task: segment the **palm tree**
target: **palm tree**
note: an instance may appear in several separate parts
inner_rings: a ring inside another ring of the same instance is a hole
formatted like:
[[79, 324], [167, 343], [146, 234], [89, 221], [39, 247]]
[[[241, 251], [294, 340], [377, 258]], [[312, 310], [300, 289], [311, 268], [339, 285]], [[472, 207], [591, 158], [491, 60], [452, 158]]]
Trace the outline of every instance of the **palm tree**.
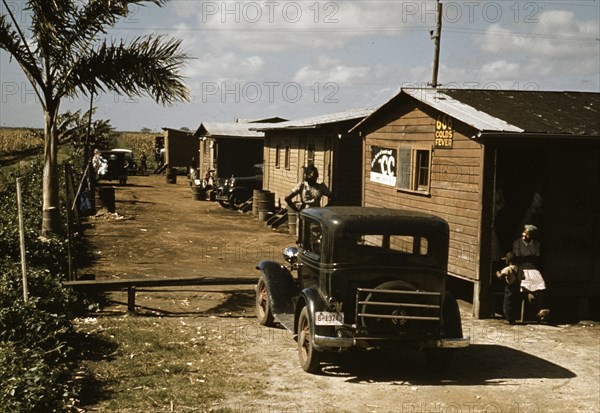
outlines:
[[58, 166], [57, 155], [59, 142], [58, 138], [57, 121], [61, 100], [66, 97], [91, 96], [97, 93], [110, 92], [132, 96], [150, 95], [156, 102], [164, 105], [188, 100], [188, 90], [179, 71], [188, 57], [181, 49], [181, 39], [168, 39], [161, 35], [138, 36], [128, 43], [109, 39], [105, 32], [129, 13], [129, 6], [151, 3], [160, 7], [169, 0], [26, 0], [23, 4], [31, 17], [28, 28], [23, 28], [6, 1], [2, 0], [5, 9], [0, 16], [0, 48], [5, 49], [20, 66], [35, 90], [43, 109], [44, 117], [44, 148], [42, 237], [57, 234], [60, 228]]

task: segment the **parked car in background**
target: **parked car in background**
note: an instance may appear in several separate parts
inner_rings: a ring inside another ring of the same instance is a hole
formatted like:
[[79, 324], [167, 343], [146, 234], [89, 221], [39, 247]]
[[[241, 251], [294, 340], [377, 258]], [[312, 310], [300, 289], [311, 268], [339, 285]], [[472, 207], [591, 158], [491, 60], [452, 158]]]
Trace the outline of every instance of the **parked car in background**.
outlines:
[[124, 158], [124, 166], [126, 171], [129, 176], [136, 175], [139, 171], [139, 167], [135, 159], [133, 151], [129, 149], [122, 149], [119, 148], [110, 150], [114, 153], [122, 153]]
[[101, 150], [100, 153], [102, 157], [107, 163], [106, 173], [98, 175], [98, 180], [104, 180], [111, 181], [115, 180], [119, 182], [119, 184], [125, 185], [127, 182], [128, 175], [135, 175], [137, 172], [137, 166], [132, 151], [127, 149], [111, 149], [109, 150]]
[[328, 352], [355, 349], [383, 348], [424, 350], [427, 363], [431, 369], [442, 369], [448, 366], [455, 350], [469, 345], [469, 339], [463, 338], [460, 314], [456, 300], [446, 289], [449, 240], [449, 226], [443, 219], [424, 213], [394, 209], [359, 207], [306, 208], [299, 213], [297, 246], [284, 249], [284, 259], [289, 263], [287, 267], [275, 261], [261, 261], [257, 267], [261, 273], [256, 288], [256, 313], [260, 324], [268, 326], [278, 322], [297, 337], [300, 366], [306, 371], [312, 373], [320, 371], [320, 362], [327, 357]]
[[255, 175], [238, 177], [234, 176], [223, 181], [217, 188], [215, 192], [215, 200], [218, 201], [221, 206], [235, 210], [237, 210], [247, 201], [251, 198], [255, 189], [262, 189], [263, 175], [263, 164], [256, 164], [254, 167]]

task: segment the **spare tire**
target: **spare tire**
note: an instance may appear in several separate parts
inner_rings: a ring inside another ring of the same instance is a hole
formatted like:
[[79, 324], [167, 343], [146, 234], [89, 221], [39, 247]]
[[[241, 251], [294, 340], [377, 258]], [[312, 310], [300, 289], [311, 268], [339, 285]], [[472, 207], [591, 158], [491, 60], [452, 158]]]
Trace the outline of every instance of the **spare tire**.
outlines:
[[[376, 317], [362, 317], [362, 325], [372, 334], [400, 334], [407, 333], [418, 330], [422, 321], [407, 319], [383, 317], [379, 318], [375, 316], [379, 314], [383, 316], [417, 316], [421, 313], [420, 309], [408, 306], [396, 305], [385, 305], [385, 303], [403, 303], [410, 304], [418, 302], [416, 296], [408, 295], [402, 295], [395, 293], [383, 291], [379, 292], [372, 292], [368, 294], [365, 300], [367, 303], [362, 305], [361, 313], [373, 315]], [[418, 291], [417, 287], [407, 282], [399, 280], [385, 282], [376, 287], [375, 290], [393, 290]], [[372, 303], [382, 303], [376, 305]]]

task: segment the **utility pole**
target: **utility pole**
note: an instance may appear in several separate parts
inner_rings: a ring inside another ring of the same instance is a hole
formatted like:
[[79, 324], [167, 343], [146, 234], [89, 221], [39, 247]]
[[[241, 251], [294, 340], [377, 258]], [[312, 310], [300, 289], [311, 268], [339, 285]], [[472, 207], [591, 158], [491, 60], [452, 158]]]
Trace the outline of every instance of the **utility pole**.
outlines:
[[434, 54], [433, 71], [432, 80], [430, 86], [437, 88], [439, 85], [438, 81], [439, 61], [441, 39], [442, 27], [442, 5], [440, 1], [441, 0], [437, 0], [437, 19], [436, 30], [430, 32], [432, 41], [434, 39]]

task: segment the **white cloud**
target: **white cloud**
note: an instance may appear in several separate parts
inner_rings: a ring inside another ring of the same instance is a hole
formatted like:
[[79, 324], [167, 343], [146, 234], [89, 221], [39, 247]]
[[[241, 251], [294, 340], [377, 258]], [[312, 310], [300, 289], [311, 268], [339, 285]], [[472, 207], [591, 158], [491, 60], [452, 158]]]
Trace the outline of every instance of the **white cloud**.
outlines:
[[512, 79], [518, 76], [521, 69], [520, 65], [518, 63], [510, 62], [503, 60], [498, 60], [483, 65], [480, 70], [482, 77], [490, 79], [502, 80], [507, 79]]
[[249, 77], [261, 75], [265, 67], [265, 62], [262, 57], [254, 55], [246, 57], [242, 57], [238, 56], [232, 52], [228, 52], [223, 54], [217, 54], [209, 52], [201, 56], [188, 62], [185, 68], [184, 76], [191, 78], [200, 78], [223, 81], [230, 80], [246, 79]]
[[277, 52], [288, 51], [292, 48], [313, 49], [334, 49], [342, 47], [355, 38], [373, 35], [396, 35], [413, 26], [417, 18], [405, 10], [404, 2], [375, 2], [371, 1], [343, 2], [318, 1], [314, 2], [294, 1], [269, 1], [261, 2], [241, 1], [204, 1], [197, 4], [194, 12], [189, 11], [184, 21], [195, 30], [187, 33], [187, 37], [195, 37], [214, 48], [218, 48], [235, 44], [238, 49], [248, 52], [267, 51], [272, 53]]
[[351, 83], [365, 79], [369, 74], [371, 69], [367, 66], [348, 66], [344, 64], [338, 59], [333, 59], [323, 56], [318, 59], [317, 64], [302, 66], [296, 73], [293, 80], [301, 84], [325, 83], [330, 82], [341, 84]]
[[[597, 41], [599, 29], [597, 22], [577, 20], [573, 12], [567, 11], [552, 10], [541, 13], [537, 23], [518, 26], [519, 31], [505, 28], [499, 24], [492, 25], [488, 28], [484, 37], [476, 40], [482, 50], [491, 54], [522, 53], [531, 56], [541, 56], [564, 59], [587, 54], [592, 57], [597, 57]], [[531, 30], [526, 33], [519, 30], [525, 28]]]

